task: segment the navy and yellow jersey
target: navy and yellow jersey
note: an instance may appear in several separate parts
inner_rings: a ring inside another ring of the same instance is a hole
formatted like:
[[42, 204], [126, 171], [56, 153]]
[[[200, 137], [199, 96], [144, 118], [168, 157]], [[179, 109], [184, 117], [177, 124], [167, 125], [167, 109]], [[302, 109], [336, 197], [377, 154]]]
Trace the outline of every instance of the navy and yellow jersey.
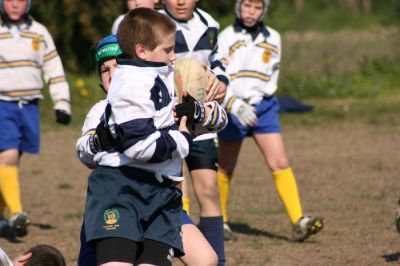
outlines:
[[111, 133], [115, 139], [118, 153], [117, 157], [95, 154], [94, 161], [100, 165], [115, 167], [127, 165], [158, 173], [173, 178], [181, 176], [182, 159], [188, 155], [192, 139], [189, 133], [179, 131], [173, 116], [174, 99], [173, 78], [173, 68], [163, 64], [118, 58], [118, 64], [114, 73], [107, 97], [107, 101], [111, 108], [110, 114], [105, 118], [109, 125]]
[[280, 34], [276, 31], [269, 27], [264, 26], [254, 39], [246, 30], [241, 28], [236, 25], [230, 25], [219, 34], [219, 43], [220, 51], [223, 57], [222, 61], [230, 80], [230, 84], [228, 90], [226, 99], [229, 99], [232, 94], [242, 99], [249, 100], [253, 98], [261, 99], [273, 95], [277, 89], [281, 56], [281, 41]]
[[43, 98], [42, 89], [44, 83], [49, 84], [51, 96], [57, 110], [62, 109], [70, 113], [70, 100], [69, 87], [66, 81], [63, 67], [52, 38], [47, 29], [41, 24], [35, 21], [27, 20], [26, 22], [18, 26], [8, 23], [0, 22], [0, 100], [9, 101], [30, 100]]

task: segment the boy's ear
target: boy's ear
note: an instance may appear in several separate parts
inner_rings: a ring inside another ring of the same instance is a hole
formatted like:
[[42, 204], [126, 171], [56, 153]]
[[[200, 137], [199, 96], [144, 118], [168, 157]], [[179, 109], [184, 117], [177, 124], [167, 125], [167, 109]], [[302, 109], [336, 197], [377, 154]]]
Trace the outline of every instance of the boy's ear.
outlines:
[[146, 50], [143, 44], [136, 44], [135, 48], [135, 52], [137, 57], [142, 60], [144, 60], [148, 57], [147, 56]]

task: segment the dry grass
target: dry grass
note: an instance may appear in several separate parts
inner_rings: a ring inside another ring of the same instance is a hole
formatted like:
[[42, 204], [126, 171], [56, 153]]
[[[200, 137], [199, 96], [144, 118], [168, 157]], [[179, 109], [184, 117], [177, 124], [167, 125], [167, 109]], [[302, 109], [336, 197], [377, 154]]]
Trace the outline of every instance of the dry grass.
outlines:
[[383, 59], [394, 62], [400, 60], [400, 30], [397, 28], [374, 28], [360, 31], [346, 30], [335, 32], [324, 33], [318, 32], [308, 32], [304, 33], [290, 32], [283, 34], [282, 39], [283, 50], [282, 71], [284, 75], [308, 76], [315, 77], [322, 75], [334, 76], [342, 74], [350, 74], [360, 71], [361, 65], [367, 60], [373, 61]]

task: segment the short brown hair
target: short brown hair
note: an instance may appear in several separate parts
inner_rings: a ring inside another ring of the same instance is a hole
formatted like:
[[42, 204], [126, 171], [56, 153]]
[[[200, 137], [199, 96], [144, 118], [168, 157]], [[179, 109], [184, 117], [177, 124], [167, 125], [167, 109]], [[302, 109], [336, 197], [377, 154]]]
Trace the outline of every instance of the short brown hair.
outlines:
[[161, 43], [163, 36], [176, 32], [176, 25], [169, 17], [154, 10], [147, 8], [136, 8], [127, 13], [118, 28], [117, 34], [118, 42], [125, 57], [132, 58], [137, 58], [135, 51], [135, 46], [138, 44], [142, 44], [147, 49], [152, 51]]
[[66, 266], [66, 262], [64, 257], [60, 251], [54, 247], [53, 246], [45, 245], [38, 245], [29, 249], [25, 254], [31, 252], [32, 256], [30, 257], [25, 265], [28, 266], [35, 266], [39, 265], [44, 266]]

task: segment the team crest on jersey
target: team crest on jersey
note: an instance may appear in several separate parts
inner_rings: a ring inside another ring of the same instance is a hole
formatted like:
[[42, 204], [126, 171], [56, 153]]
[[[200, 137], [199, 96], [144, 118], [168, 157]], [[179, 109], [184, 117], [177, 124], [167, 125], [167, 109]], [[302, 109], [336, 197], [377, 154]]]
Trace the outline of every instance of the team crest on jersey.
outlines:
[[211, 48], [212, 47], [214, 47], [216, 37], [216, 33], [214, 31], [210, 31], [209, 36], [209, 40]]
[[271, 58], [271, 51], [270, 51], [266, 49], [265, 49], [262, 55], [262, 61], [267, 64], [270, 60]]
[[34, 37], [32, 40], [32, 49], [36, 52], [38, 52], [40, 48], [40, 41], [41, 41], [39, 37]]
[[103, 217], [106, 225], [103, 226], [104, 229], [109, 230], [114, 230], [118, 228], [119, 226], [118, 221], [120, 217], [118, 210], [114, 209], [107, 209], [104, 213]]

